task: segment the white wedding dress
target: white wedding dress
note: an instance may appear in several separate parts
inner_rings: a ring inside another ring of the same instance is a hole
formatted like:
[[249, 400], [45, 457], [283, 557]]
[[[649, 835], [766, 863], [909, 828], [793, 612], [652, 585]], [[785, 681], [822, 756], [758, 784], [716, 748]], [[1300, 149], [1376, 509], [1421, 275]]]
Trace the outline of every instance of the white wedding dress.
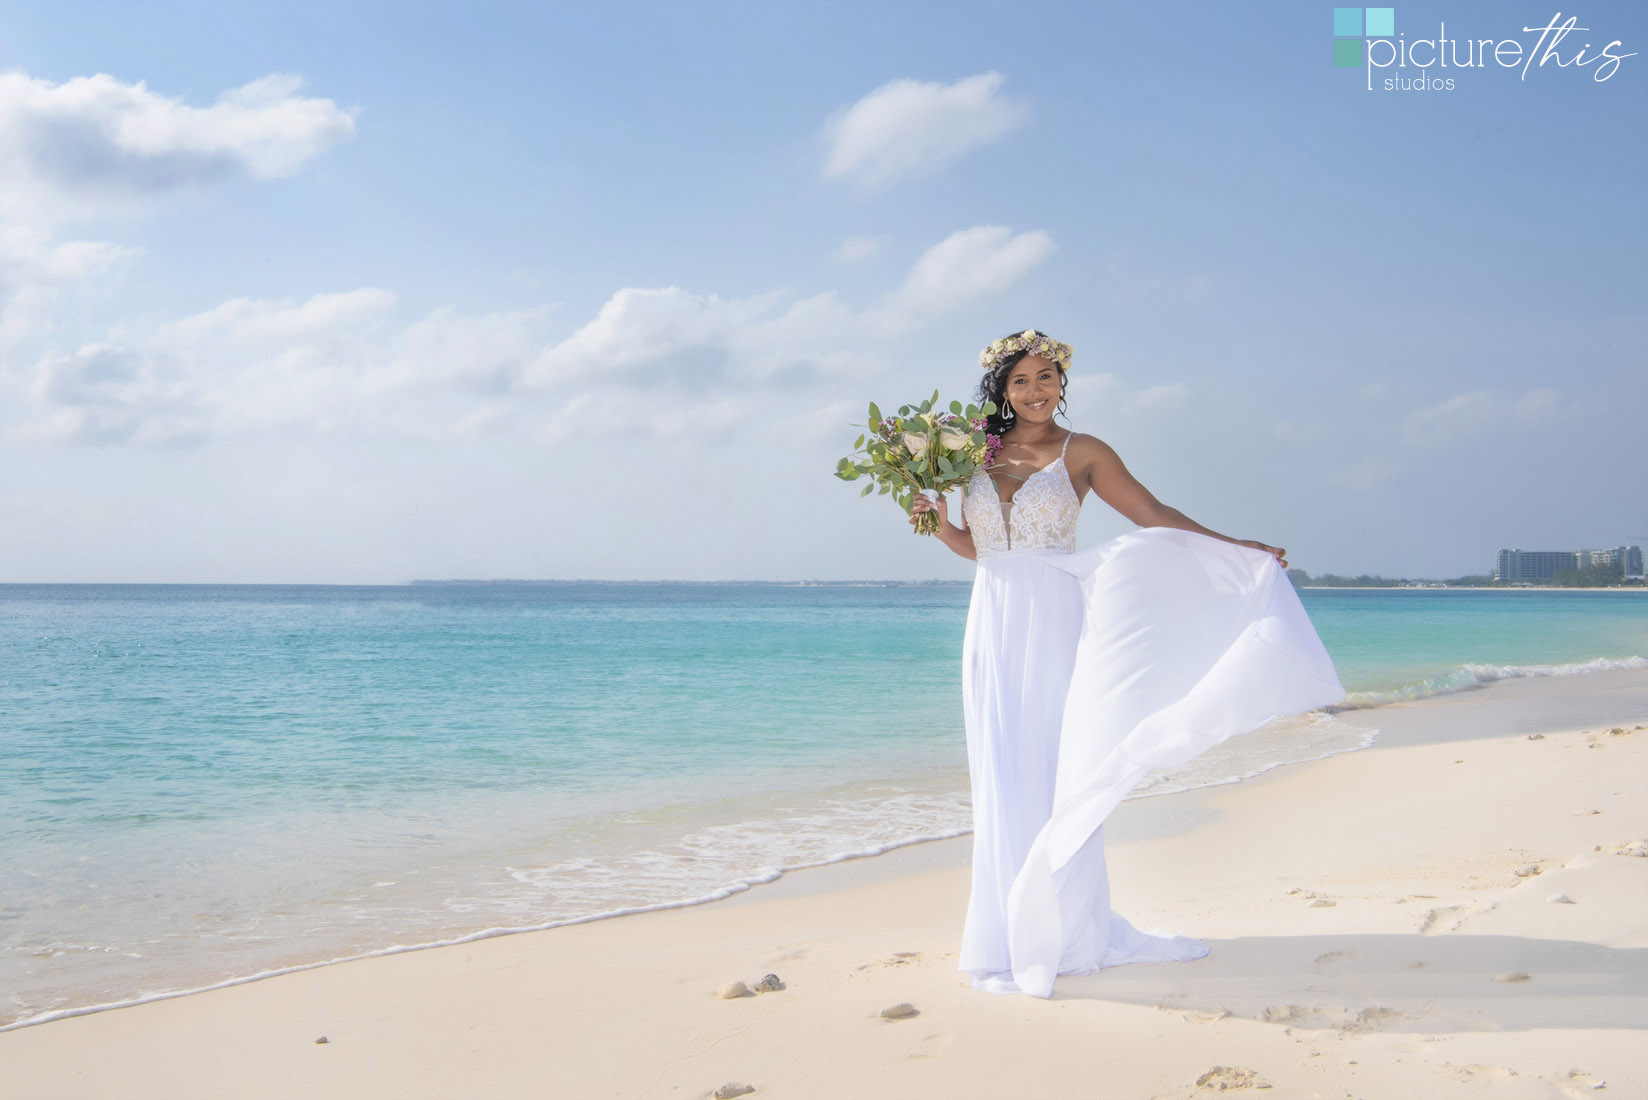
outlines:
[[974, 822], [973, 878], [958, 964], [977, 989], [1050, 996], [1055, 977], [1134, 962], [1186, 960], [1204, 956], [1208, 947], [1193, 938], [1140, 931], [1111, 909], [1101, 823], [1148, 771], [1188, 760], [1212, 745], [1268, 721], [1337, 701], [1344, 695], [1332, 663], [1274, 555], [1177, 528], [1147, 527], [1077, 553], [1075, 535], [1080, 502], [1061, 456], [1029, 477], [1005, 504], [982, 470], [968, 484], [962, 511], [978, 558], [963, 647], [963, 697]]

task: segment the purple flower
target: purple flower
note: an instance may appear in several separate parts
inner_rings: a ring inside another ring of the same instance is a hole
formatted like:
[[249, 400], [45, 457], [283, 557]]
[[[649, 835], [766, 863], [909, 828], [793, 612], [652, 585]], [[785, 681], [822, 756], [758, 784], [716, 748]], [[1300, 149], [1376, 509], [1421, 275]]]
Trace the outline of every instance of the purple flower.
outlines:
[[986, 435], [986, 448], [984, 464], [986, 468], [993, 466], [1003, 446], [1002, 439], [998, 434], [991, 433]]

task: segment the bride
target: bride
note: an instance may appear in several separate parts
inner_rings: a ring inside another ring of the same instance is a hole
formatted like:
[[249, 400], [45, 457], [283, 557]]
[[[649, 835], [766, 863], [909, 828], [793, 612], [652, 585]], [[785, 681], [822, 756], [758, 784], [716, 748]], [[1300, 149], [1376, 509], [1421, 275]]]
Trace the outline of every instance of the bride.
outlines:
[[[945, 498], [914, 497], [911, 518], [935, 510], [944, 545], [977, 563], [963, 645], [963, 697], [974, 822], [973, 874], [959, 963], [975, 988], [1050, 997], [1055, 977], [1133, 962], [1189, 960], [1209, 952], [1197, 939], [1139, 931], [1111, 908], [1103, 846], [1102, 821], [1149, 770], [1186, 761], [1212, 745], [1278, 717], [1334, 702], [1345, 692], [1284, 571], [1284, 550], [1215, 533], [1155, 499], [1103, 440], [1058, 426], [1073, 349], [1034, 329], [993, 341], [981, 354], [980, 398], [998, 406], [986, 429], [1003, 440], [995, 463], [966, 484], [961, 528], [950, 523]], [[1080, 503], [1089, 490], [1142, 528], [1079, 553], [1074, 542]]]

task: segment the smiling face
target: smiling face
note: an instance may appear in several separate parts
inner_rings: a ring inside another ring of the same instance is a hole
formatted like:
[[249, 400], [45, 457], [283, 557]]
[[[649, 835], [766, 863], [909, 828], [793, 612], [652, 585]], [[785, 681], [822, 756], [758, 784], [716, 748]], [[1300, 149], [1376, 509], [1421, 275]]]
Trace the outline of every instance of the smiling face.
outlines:
[[1052, 420], [1062, 394], [1063, 380], [1057, 364], [1037, 356], [1026, 356], [1013, 367], [1006, 380], [1005, 395], [1015, 414], [1016, 423], [1039, 424]]

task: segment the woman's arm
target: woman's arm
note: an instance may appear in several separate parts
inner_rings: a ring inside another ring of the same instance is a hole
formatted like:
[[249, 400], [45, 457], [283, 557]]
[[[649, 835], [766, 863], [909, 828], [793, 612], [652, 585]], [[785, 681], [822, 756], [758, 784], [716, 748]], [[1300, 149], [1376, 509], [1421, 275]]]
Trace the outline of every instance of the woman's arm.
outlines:
[[976, 551], [970, 529], [953, 526], [948, 519], [946, 498], [940, 494], [936, 505], [918, 492], [912, 502], [910, 523], [914, 523], [917, 516], [926, 511], [936, 511], [939, 523], [935, 536], [958, 555], [970, 560], [976, 560]]
[[1077, 435], [1071, 442], [1070, 452], [1077, 475], [1097, 495], [1118, 512], [1141, 527], [1167, 527], [1191, 531], [1231, 543], [1264, 550], [1275, 555], [1280, 565], [1286, 566], [1285, 551], [1251, 540], [1240, 540], [1214, 531], [1192, 520], [1176, 508], [1163, 504], [1131, 474], [1112, 447], [1093, 436]]

